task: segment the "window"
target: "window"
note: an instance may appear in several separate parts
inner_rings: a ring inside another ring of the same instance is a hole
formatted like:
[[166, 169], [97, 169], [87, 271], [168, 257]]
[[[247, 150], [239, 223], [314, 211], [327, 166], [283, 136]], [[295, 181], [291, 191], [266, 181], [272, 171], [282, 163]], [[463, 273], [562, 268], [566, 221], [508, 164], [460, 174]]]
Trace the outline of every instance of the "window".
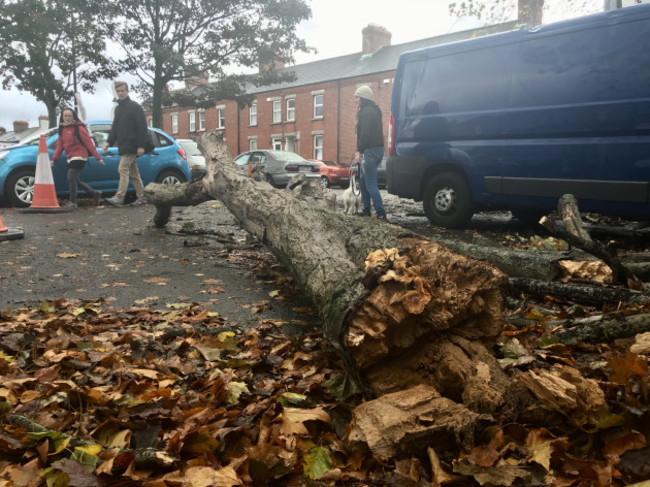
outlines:
[[286, 100], [287, 104], [287, 113], [286, 120], [289, 121], [295, 121], [295, 98], [290, 98]]
[[255, 102], [250, 106], [249, 111], [249, 125], [252, 126], [256, 126], [257, 124], [257, 103]]
[[257, 150], [257, 139], [256, 137], [254, 138], [249, 139], [249, 150], [253, 151], [256, 150]]
[[314, 135], [314, 145], [313, 158], [315, 159], [322, 160], [323, 158], [323, 135]]
[[178, 132], [178, 115], [176, 114], [172, 114], [171, 116], [171, 120], [172, 130], [171, 130], [173, 134], [177, 134]]
[[192, 132], [196, 131], [196, 115], [195, 111], [190, 111], [189, 114], [189, 131]]
[[273, 112], [272, 121], [274, 123], [280, 123], [281, 121], [281, 100], [274, 100], [273, 103], [272, 114]]
[[275, 137], [273, 138], [272, 139], [272, 149], [275, 150], [282, 150], [282, 141], [280, 137]]
[[204, 131], [205, 129], [205, 110], [202, 109], [198, 111], [199, 117], [199, 129], [200, 131]]
[[221, 106], [217, 106], [217, 129], [221, 129], [225, 128], [225, 107], [226, 106], [222, 105]]
[[314, 109], [314, 118], [323, 118], [323, 94], [316, 94], [318, 95], [314, 95], [313, 99]]

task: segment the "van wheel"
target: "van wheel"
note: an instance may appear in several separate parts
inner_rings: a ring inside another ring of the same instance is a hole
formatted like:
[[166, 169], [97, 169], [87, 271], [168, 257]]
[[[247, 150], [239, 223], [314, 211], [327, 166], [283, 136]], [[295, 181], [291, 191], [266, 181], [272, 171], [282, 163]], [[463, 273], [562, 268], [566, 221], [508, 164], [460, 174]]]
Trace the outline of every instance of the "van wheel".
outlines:
[[453, 172], [448, 172], [437, 175], [427, 183], [423, 196], [423, 205], [425, 213], [432, 225], [455, 228], [464, 226], [471, 218], [473, 214], [473, 202], [471, 196], [471, 189], [463, 176]]
[[30, 169], [25, 169], [16, 172], [7, 178], [6, 187], [6, 194], [10, 204], [15, 207], [28, 207], [32, 204], [35, 178], [34, 170]]

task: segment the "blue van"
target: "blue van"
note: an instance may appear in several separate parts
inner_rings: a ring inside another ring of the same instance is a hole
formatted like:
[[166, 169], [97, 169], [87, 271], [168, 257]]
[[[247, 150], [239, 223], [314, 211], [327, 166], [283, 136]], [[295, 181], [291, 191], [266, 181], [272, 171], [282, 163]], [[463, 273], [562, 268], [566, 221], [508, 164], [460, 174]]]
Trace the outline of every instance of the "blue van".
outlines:
[[546, 25], [412, 51], [400, 56], [395, 74], [389, 130], [389, 159], [387, 163], [387, 192], [421, 202], [432, 225], [462, 227], [477, 210], [510, 209], [515, 214], [545, 213], [556, 207], [558, 198], [567, 192], [575, 195], [582, 211], [650, 219], [650, 5], [639, 5]]

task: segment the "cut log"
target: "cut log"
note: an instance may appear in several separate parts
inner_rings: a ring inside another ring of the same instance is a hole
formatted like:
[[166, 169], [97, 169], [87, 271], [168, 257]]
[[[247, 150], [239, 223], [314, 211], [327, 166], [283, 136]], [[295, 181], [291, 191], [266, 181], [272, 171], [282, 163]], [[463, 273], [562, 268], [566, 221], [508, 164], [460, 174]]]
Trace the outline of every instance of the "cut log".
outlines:
[[410, 389], [386, 395], [380, 398], [364, 403], [354, 409], [349, 440], [366, 442], [374, 455], [381, 460], [386, 461], [397, 456], [407, 456], [421, 454], [424, 445], [429, 445], [437, 452], [446, 452], [460, 448], [470, 449], [474, 444], [476, 435], [494, 421], [490, 416], [474, 413], [463, 406], [441, 396], [434, 388], [420, 385]]

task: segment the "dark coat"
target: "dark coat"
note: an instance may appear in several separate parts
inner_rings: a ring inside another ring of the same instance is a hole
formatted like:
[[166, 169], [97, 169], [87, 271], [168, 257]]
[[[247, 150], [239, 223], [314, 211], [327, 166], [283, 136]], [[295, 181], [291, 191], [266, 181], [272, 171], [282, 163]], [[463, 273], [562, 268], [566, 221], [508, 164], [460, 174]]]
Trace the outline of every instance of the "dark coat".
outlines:
[[384, 145], [382, 114], [380, 109], [374, 102], [362, 98], [360, 101], [356, 131], [357, 133], [357, 151], [362, 154], [365, 150]]
[[118, 101], [118, 105], [115, 109], [114, 118], [110, 134], [107, 140], [109, 146], [117, 146], [120, 155], [129, 154], [136, 154], [139, 147], [145, 148], [145, 152], [151, 152], [152, 146], [148, 134], [145, 114], [141, 106], [136, 102], [127, 97]]

